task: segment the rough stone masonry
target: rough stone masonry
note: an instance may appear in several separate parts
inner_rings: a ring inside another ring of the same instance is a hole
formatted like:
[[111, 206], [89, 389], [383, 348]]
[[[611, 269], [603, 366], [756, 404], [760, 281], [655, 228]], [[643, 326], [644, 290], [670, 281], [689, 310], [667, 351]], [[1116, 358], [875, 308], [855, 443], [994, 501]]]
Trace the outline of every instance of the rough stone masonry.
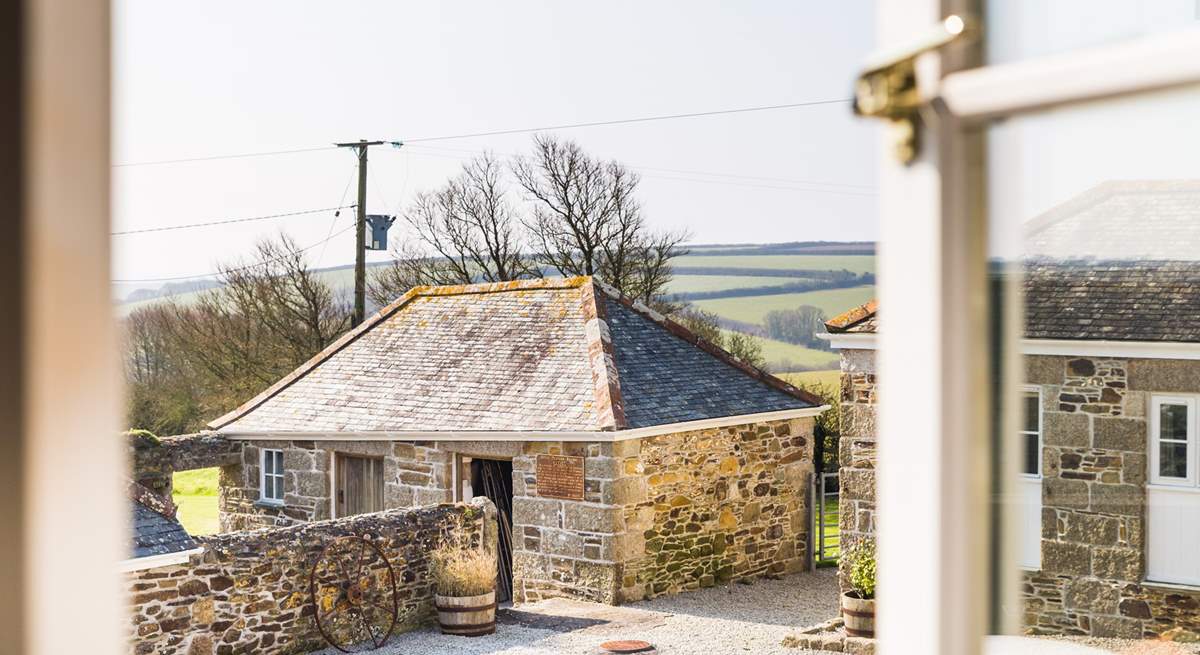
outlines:
[[468, 504], [446, 505], [384, 512], [290, 527], [255, 530], [202, 538], [203, 552], [186, 563], [128, 573], [126, 579], [131, 606], [129, 636], [131, 652], [137, 655], [230, 655], [240, 653], [270, 655], [309, 652], [327, 646], [317, 630], [309, 597], [309, 573], [325, 545], [339, 536], [371, 534], [392, 564], [396, 574], [399, 611], [398, 631], [410, 629], [433, 617], [433, 588], [428, 569], [428, 553], [449, 538], [456, 543], [476, 543], [494, 549], [497, 535], [495, 508], [487, 499], [475, 499]]

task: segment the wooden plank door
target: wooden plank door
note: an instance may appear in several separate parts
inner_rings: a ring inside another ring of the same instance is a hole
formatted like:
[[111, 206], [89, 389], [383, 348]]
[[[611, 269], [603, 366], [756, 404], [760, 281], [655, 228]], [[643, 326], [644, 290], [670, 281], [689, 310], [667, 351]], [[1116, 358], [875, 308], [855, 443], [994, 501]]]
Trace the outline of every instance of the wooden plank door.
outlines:
[[337, 516], [341, 517], [381, 511], [384, 509], [383, 498], [383, 459], [338, 454], [336, 464], [336, 496]]

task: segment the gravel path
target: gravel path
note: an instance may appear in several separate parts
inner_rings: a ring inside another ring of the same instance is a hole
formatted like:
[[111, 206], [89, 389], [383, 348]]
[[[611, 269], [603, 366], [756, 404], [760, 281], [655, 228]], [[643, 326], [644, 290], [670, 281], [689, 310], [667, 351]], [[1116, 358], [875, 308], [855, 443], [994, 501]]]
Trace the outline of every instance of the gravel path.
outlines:
[[495, 635], [473, 638], [443, 636], [433, 627], [398, 635], [379, 653], [383, 655], [596, 655], [599, 643], [614, 639], [641, 639], [653, 643], [662, 655], [748, 653], [759, 655], [809, 655], [814, 652], [780, 646], [784, 637], [800, 628], [819, 623], [837, 615], [836, 571], [825, 568], [815, 573], [798, 574], [778, 580], [762, 580], [750, 585], [734, 584], [618, 607], [561, 599], [553, 599], [498, 612], [498, 627]]

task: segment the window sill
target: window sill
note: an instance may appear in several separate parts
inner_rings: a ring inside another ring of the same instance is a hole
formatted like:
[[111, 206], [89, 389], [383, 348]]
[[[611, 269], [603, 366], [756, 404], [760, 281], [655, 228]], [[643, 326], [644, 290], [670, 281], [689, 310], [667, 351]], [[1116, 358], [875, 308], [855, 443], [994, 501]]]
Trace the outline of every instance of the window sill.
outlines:
[[1189, 584], [1162, 582], [1147, 580], [1143, 580], [1140, 584], [1145, 587], [1153, 589], [1157, 589], [1167, 591], [1180, 591], [1200, 594], [1200, 584]]
[[253, 506], [261, 508], [279, 509], [285, 507], [285, 503], [282, 501], [278, 501], [259, 500], [254, 501]]

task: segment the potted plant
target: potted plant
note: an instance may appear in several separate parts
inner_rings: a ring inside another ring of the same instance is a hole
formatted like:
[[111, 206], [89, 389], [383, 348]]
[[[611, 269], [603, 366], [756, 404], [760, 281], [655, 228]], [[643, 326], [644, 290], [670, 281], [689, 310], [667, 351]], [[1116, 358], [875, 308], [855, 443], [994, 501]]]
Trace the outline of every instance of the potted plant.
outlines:
[[431, 553], [431, 569], [436, 588], [435, 603], [438, 614], [439, 627], [444, 634], [467, 636], [479, 636], [495, 633], [495, 590], [497, 574], [497, 560], [495, 555], [480, 548], [445, 545]]
[[874, 637], [875, 594], [876, 580], [876, 555], [874, 541], [864, 539], [853, 544], [841, 555], [850, 589], [841, 595], [841, 607], [846, 633], [851, 636], [860, 637]]

